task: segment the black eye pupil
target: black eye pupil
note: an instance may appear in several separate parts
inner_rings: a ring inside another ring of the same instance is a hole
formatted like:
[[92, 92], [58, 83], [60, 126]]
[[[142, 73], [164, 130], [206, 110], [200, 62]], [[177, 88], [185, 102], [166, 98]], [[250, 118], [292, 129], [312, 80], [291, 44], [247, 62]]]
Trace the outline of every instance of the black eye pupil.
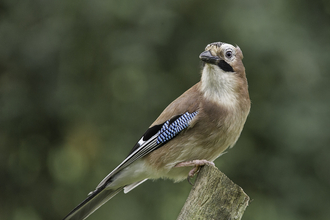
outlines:
[[227, 51], [226, 54], [226, 56], [230, 58], [232, 56], [232, 52], [231, 51]]

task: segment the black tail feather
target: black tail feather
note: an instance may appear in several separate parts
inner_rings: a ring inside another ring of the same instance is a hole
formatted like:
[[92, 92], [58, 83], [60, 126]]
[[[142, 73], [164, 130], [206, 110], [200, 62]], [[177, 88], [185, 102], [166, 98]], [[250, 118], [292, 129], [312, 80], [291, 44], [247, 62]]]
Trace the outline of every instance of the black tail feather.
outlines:
[[113, 197], [123, 189], [123, 187], [119, 188], [115, 190], [109, 189], [103, 188], [105, 187], [100, 187], [93, 192], [82, 202], [67, 215], [63, 220], [80, 220], [85, 219], [95, 211], [106, 202]]

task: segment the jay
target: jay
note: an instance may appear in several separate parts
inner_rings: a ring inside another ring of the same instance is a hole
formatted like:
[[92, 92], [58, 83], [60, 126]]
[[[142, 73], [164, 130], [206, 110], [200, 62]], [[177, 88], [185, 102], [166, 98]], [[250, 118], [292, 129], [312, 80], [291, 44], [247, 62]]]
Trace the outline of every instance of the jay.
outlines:
[[240, 47], [217, 41], [206, 46], [205, 51], [201, 53], [199, 57], [203, 62], [201, 80], [168, 105], [135, 145], [123, 162], [118, 166], [101, 181], [94, 191], [90, 192], [87, 198], [69, 213], [64, 219], [69, 220], [85, 219], [102, 205], [121, 191], [128, 192], [148, 179], [168, 178], [177, 182], [193, 176], [198, 171], [200, 166], [210, 164], [228, 148], [235, 144], [240, 135], [250, 110], [250, 102], [244, 65], [242, 64], [243, 55]]

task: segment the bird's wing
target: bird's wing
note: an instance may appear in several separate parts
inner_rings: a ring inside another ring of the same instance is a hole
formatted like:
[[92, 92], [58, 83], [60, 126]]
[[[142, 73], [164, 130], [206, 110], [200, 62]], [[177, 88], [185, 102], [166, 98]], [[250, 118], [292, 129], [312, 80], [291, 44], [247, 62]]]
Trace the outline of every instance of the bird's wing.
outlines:
[[116, 174], [122, 170], [127, 167], [135, 161], [141, 158], [160, 147], [167, 142], [172, 139], [178, 134], [185, 129], [188, 128], [191, 122], [197, 115], [198, 111], [197, 111], [191, 113], [187, 112], [183, 113], [185, 114], [178, 115], [168, 120], [161, 124], [150, 127], [141, 138], [131, 151], [124, 161], [102, 180], [97, 187], [97, 189], [105, 186], [110, 182], [112, 177]]
[[94, 191], [90, 192], [87, 198], [67, 215], [64, 219], [67, 220], [84, 219], [86, 218], [125, 187], [124, 192], [126, 193], [145, 181], [144, 180], [131, 184], [127, 186], [123, 186], [115, 190], [106, 188], [107, 184], [111, 181], [111, 177], [134, 162], [139, 159], [161, 146], [173, 138], [178, 134], [189, 126], [191, 121], [195, 118], [199, 111], [196, 111], [191, 113], [187, 112], [183, 114], [179, 115], [168, 120], [162, 124], [154, 126], [148, 129], [146, 133], [142, 137], [139, 141], [134, 147], [128, 157], [107, 176], [103, 179]]
[[196, 116], [198, 112], [200, 95], [199, 89], [200, 83], [197, 83], [170, 104], [164, 110], [151, 126], [144, 134], [138, 142], [137, 142], [124, 161], [118, 166], [101, 181], [97, 187], [98, 188], [108, 184], [113, 176], [131, 164], [138, 159], [146, 155], [160, 147], [168, 141], [176, 136], [180, 132], [188, 127], [190, 123]]

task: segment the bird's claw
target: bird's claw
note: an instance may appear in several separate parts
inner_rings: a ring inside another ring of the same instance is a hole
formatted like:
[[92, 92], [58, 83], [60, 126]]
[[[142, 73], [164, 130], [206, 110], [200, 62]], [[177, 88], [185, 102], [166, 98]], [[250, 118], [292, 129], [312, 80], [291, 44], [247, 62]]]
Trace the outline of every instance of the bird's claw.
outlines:
[[193, 169], [189, 171], [187, 179], [189, 183], [193, 186], [195, 184], [192, 184], [191, 179], [194, 175], [198, 173], [201, 167], [202, 166], [206, 165], [215, 166], [214, 163], [206, 160], [194, 160], [192, 161], [188, 161], [179, 163], [174, 167], [185, 167], [194, 166], [194, 168]]

